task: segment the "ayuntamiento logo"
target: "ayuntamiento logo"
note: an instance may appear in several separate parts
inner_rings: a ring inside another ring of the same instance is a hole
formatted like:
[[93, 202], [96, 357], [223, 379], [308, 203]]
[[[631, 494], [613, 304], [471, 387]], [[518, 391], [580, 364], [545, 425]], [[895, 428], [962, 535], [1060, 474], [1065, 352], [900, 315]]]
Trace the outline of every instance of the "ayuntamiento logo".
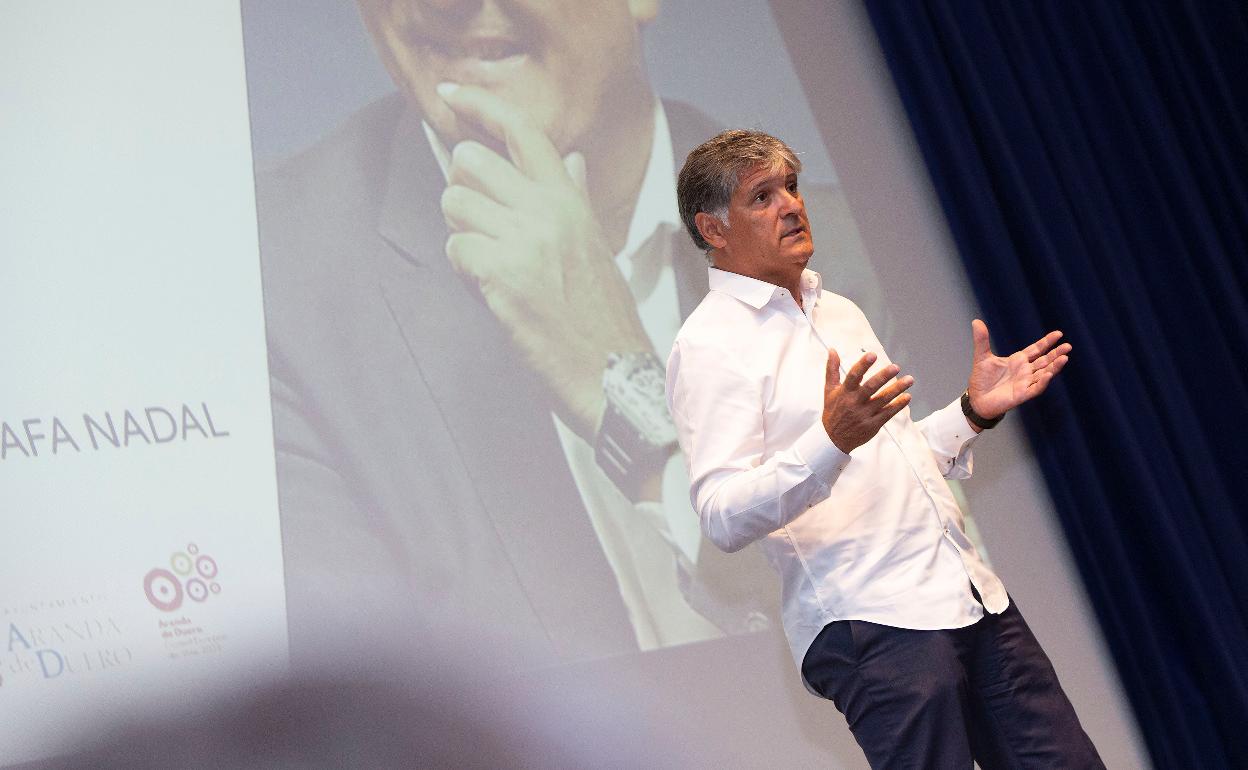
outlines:
[[212, 595], [220, 593], [222, 589], [217, 579], [219, 570], [216, 561], [209, 555], [200, 553], [196, 543], [189, 543], [183, 551], [176, 551], [169, 557], [169, 568], [155, 567], [146, 574], [143, 581], [144, 591], [149, 602], [156, 608], [164, 612], [173, 612], [182, 607], [185, 598], [202, 603]]

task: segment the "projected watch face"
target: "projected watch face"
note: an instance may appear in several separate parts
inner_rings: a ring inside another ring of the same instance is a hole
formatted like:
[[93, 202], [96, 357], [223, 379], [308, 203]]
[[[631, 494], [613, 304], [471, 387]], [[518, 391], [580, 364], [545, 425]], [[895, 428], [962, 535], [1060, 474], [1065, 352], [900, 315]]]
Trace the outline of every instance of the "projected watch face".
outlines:
[[604, 376], [603, 385], [608, 398], [648, 444], [658, 447], [666, 446], [676, 441], [675, 429], [667, 410], [664, 393], [664, 368], [656, 357], [648, 354], [610, 354], [607, 372]]

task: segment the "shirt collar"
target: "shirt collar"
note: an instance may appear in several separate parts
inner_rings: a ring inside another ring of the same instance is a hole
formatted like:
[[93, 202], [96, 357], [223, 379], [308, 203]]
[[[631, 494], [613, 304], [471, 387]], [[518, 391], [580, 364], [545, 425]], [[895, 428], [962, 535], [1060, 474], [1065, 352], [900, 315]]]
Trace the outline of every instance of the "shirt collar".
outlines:
[[[776, 285], [751, 277], [718, 269], [714, 267], [708, 267], [709, 290], [727, 294], [747, 304], [756, 309], [760, 309], [773, 300], [783, 289]], [[817, 303], [822, 285], [821, 275], [813, 270], [804, 269], [801, 278], [801, 286], [804, 304], [809, 299]]]
[[654, 102], [654, 127], [649, 160], [631, 219], [625, 243], [620, 255], [631, 259], [654, 233], [665, 225], [677, 228], [681, 227], [674, 181], [676, 174], [674, 155], [669, 127], [665, 111], [660, 100], [656, 98]]

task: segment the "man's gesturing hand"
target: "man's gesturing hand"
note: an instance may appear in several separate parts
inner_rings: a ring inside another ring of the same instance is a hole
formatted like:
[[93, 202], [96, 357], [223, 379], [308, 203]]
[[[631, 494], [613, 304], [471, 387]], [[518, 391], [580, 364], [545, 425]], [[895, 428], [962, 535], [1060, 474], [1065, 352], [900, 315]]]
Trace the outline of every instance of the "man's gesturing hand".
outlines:
[[822, 421], [825, 430], [835, 446], [847, 454], [873, 437], [885, 423], [909, 404], [911, 397], [906, 391], [913, 385], [914, 378], [908, 375], [889, 382], [899, 373], [899, 367], [893, 364], [885, 367], [864, 382], [862, 378], [876, 359], [875, 353], [868, 353], [861, 357], [847, 373], [843, 383], [840, 379], [840, 360], [836, 350], [829, 350], [825, 381]]
[[1052, 379], [1066, 365], [1072, 346], [1068, 343], [1057, 345], [1062, 336], [1061, 331], [1052, 331], [1027, 347], [1007, 357], [996, 356], [991, 352], [988, 330], [983, 321], [976, 319], [971, 323], [974, 349], [972, 368], [968, 383], [968, 390], [972, 409], [979, 415], [987, 419], [996, 418], [1012, 408], [1042, 393]]

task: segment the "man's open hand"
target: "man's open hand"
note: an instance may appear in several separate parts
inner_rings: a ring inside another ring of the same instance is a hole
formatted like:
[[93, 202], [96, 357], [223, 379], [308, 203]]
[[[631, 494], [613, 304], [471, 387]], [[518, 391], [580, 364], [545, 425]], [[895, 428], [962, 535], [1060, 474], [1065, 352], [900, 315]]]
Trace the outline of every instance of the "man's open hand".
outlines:
[[1044, 392], [1051, 380], [1066, 365], [1072, 346], [1068, 343], [1057, 345], [1062, 336], [1062, 331], [1052, 331], [1027, 347], [1007, 357], [996, 356], [991, 351], [988, 330], [983, 321], [976, 319], [971, 323], [974, 349], [972, 368], [968, 383], [968, 391], [972, 408], [975, 413], [987, 419], [994, 419], [1014, 407]]
[[511, 334], [516, 345], [557, 396], [560, 416], [583, 437], [592, 438], [604, 409], [601, 381], [608, 352], [650, 351], [651, 346], [637, 313], [635, 301], [614, 261], [612, 251], [595, 216], [586, 191], [584, 158], [573, 152], [566, 163], [550, 140], [520, 109], [476, 86], [440, 87], [439, 93], [460, 120], [473, 124], [505, 146], [509, 159], [479, 142], [461, 141], [453, 150], [446, 189], [440, 202], [451, 233], [445, 247], [453, 266], [476, 282], [487, 304]]
[[909, 404], [911, 397], [906, 391], [914, 384], [914, 378], [908, 375], [894, 380], [900, 369], [894, 364], [888, 365], [864, 382], [862, 378], [877, 358], [873, 353], [864, 354], [847, 372], [844, 382], [840, 380], [840, 360], [836, 350], [829, 350], [826, 370], [822, 419], [824, 428], [834, 445], [847, 454], [873, 437], [885, 423]]

